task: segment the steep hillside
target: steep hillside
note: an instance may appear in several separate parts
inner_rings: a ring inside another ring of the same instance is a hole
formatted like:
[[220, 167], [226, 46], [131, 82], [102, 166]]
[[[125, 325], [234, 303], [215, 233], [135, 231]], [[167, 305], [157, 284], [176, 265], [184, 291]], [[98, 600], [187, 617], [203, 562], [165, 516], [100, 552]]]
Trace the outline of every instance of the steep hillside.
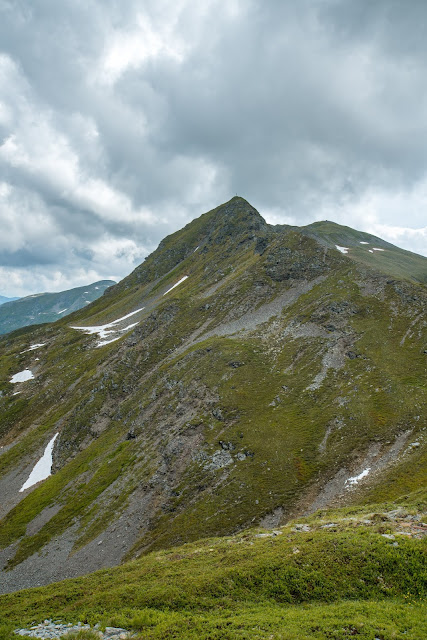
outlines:
[[330, 248], [336, 248], [352, 259], [376, 270], [391, 276], [416, 282], [427, 283], [427, 277], [426, 258], [395, 246], [371, 234], [355, 230], [351, 228], [328, 221], [321, 221], [301, 228], [302, 232], [318, 240]]
[[156, 551], [136, 561], [88, 576], [45, 587], [0, 597], [0, 639], [13, 638], [13, 629], [47, 638], [57, 637], [74, 624], [80, 639], [96, 640], [100, 637], [107, 639], [128, 631], [137, 639], [234, 640], [238, 639], [281, 640], [346, 639], [353, 636], [361, 640], [420, 640], [427, 635], [426, 603], [426, 525], [422, 523], [420, 510], [426, 507], [420, 494], [409, 497], [395, 505], [373, 505], [372, 510], [356, 508], [322, 513], [272, 530], [258, 529], [247, 530], [232, 537], [207, 539], [164, 551]]
[[[52, 325], [17, 331], [1, 340], [0, 492], [2, 496], [0, 532], [3, 592], [88, 572], [154, 550], [210, 536], [225, 535], [259, 524], [272, 527], [324, 507], [394, 499], [426, 484], [426, 286], [386, 275], [293, 228], [271, 228], [244, 199], [234, 198], [165, 239], [140, 267], [91, 305]], [[53, 449], [53, 475], [38, 484], [20, 491], [49, 443]]]
[[86, 306], [101, 296], [107, 288], [117, 283], [110, 280], [104, 280], [89, 285], [55, 293], [40, 293], [9, 301], [5, 300], [0, 309], [0, 334], [4, 334], [26, 326], [53, 322], [60, 318]]

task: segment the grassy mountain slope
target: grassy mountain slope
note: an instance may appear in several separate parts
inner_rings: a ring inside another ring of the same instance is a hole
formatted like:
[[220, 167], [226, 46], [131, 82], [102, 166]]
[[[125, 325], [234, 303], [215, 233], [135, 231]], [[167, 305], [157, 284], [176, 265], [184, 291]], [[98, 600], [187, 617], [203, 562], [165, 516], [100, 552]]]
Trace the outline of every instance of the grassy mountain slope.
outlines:
[[360, 263], [391, 276], [401, 279], [410, 280], [416, 282], [427, 283], [427, 265], [426, 258], [417, 254], [404, 250], [373, 235], [328, 221], [320, 221], [301, 228], [302, 232], [321, 241], [327, 246], [331, 248], [338, 246], [348, 248], [347, 256]]
[[[48, 619], [121, 627], [129, 630], [145, 640], [170, 638], [207, 639], [265, 638], [286, 640], [354, 637], [369, 640], [373, 638], [419, 640], [427, 633], [425, 598], [427, 585], [425, 579], [426, 557], [419, 512], [426, 506], [422, 494], [418, 493], [401, 500], [398, 505], [379, 505], [320, 513], [274, 530], [248, 530], [232, 537], [207, 539], [164, 551], [158, 551], [119, 567], [50, 586], [0, 597], [0, 637], [7, 638], [14, 628], [31, 626]], [[81, 637], [97, 637], [82, 633]]]
[[[390, 278], [292, 228], [271, 228], [242, 198], [234, 198], [168, 237], [131, 275], [86, 308], [50, 326], [24, 329], [2, 338], [0, 367], [1, 417], [0, 491], [3, 496], [0, 530], [3, 591], [76, 575], [160, 549], [210, 536], [226, 535], [254, 525], [277, 526], [293, 517], [329, 506], [391, 500], [426, 485], [426, 341], [425, 326], [426, 290], [424, 285]], [[59, 432], [54, 451], [54, 475], [23, 493], [18, 492], [49, 440]], [[98, 346], [100, 338], [70, 327], [104, 325], [135, 312], [133, 316], [110, 326], [106, 346]], [[10, 384], [12, 374], [30, 368], [36, 378], [20, 384]], [[27, 351], [31, 343], [45, 344], [35, 351]]]
[[61, 292], [36, 294], [5, 302], [0, 309], [0, 334], [4, 334], [26, 326], [53, 322], [64, 316], [84, 307], [102, 295], [107, 288], [115, 284], [115, 281], [106, 280]]

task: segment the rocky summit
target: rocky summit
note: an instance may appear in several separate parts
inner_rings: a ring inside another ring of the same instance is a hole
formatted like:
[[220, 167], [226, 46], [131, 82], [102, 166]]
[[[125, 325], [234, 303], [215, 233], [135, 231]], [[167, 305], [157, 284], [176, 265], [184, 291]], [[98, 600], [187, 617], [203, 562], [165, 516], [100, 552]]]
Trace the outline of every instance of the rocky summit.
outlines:
[[[407, 252], [367, 234], [326, 222], [303, 227], [271, 226], [243, 198], [235, 197], [164, 239], [157, 248], [133, 273], [83, 308], [54, 323], [21, 329], [2, 337], [0, 344], [0, 560], [2, 593], [73, 577], [203, 538], [236, 534], [250, 527], [280, 528], [295, 517], [303, 518], [322, 510], [392, 501], [426, 486], [426, 301], [427, 259]], [[309, 524], [304, 527], [297, 535], [311, 535]]]

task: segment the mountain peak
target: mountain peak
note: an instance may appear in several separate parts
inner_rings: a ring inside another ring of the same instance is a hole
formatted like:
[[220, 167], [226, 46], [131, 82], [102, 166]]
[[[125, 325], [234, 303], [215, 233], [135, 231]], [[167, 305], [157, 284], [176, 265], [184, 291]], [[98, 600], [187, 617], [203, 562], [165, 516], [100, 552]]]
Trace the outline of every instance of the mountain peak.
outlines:
[[235, 196], [227, 202], [219, 206], [207, 214], [209, 222], [206, 229], [207, 233], [211, 234], [222, 227], [225, 232], [233, 236], [247, 233], [249, 231], [267, 231], [269, 226], [264, 219], [259, 213], [250, 203], [240, 196]]
[[217, 207], [214, 211], [217, 211], [217, 213], [228, 216], [232, 216], [239, 215], [242, 213], [246, 213], [246, 215], [251, 216], [260, 221], [265, 222], [261, 215], [259, 213], [247, 200], [242, 197], [236, 195], [228, 201]]
[[[405, 254], [345, 227], [328, 229], [309, 238], [302, 228], [270, 228], [248, 201], [236, 196], [169, 235], [140, 267], [93, 303], [49, 326], [41, 325], [0, 339], [0, 496], [0, 541], [8, 571], [3, 571], [0, 592], [38, 584], [72, 576], [175, 544], [228, 533], [257, 525], [272, 527], [321, 508], [406, 496], [424, 481], [425, 427], [421, 407], [426, 406], [424, 311], [427, 299], [424, 286], [391, 279], [385, 272], [398, 269], [412, 273], [418, 262], [403, 262]], [[55, 436], [50, 477], [22, 491], [28, 476]], [[57, 318], [69, 304], [55, 308]], [[344, 256], [336, 245], [349, 251]]]

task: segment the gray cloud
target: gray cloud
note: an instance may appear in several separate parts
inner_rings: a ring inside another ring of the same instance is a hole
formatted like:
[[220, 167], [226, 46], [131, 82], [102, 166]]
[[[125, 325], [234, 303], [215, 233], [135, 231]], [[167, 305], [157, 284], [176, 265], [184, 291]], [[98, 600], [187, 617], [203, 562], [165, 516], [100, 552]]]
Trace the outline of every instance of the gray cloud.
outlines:
[[99, 2], [0, 0], [0, 293], [15, 295], [82, 284], [93, 278], [124, 277], [168, 233], [238, 192], [252, 202], [269, 221], [302, 224], [326, 218], [373, 232], [410, 249], [427, 254], [426, 204], [427, 194], [426, 103], [427, 7], [424, 1], [378, 0], [227, 1], [159, 0], [149, 2], [106, 0]]

